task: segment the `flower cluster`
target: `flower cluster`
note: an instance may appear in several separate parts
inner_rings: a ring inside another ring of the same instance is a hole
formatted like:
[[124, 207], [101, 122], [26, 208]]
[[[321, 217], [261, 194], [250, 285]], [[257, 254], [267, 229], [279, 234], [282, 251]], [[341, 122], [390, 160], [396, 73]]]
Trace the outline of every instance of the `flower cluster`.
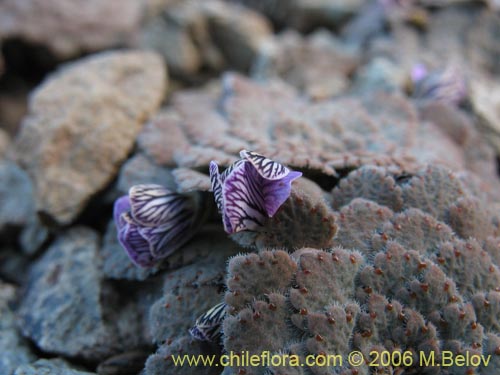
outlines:
[[[120, 198], [114, 204], [114, 218], [118, 233], [118, 239], [132, 261], [141, 267], [151, 267], [186, 243], [195, 233], [206, 213], [199, 194], [179, 194], [159, 185], [133, 185], [128, 195]], [[265, 219], [274, 215], [290, 195], [292, 182], [301, 176], [300, 172], [292, 171], [283, 165], [256, 153], [243, 150], [240, 154], [241, 158], [221, 173], [216, 162], [212, 161], [209, 168], [211, 182], [216, 204], [222, 216], [225, 231], [230, 234], [245, 230], [256, 230], [265, 225]]]

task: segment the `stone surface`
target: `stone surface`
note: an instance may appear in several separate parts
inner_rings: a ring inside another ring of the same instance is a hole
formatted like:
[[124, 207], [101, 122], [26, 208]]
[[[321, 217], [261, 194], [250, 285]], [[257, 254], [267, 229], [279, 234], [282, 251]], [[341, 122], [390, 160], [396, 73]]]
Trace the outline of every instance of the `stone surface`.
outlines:
[[243, 7], [233, 6], [216, 1], [206, 1], [204, 10], [208, 21], [209, 29], [215, 44], [221, 52], [225, 59], [228, 66], [243, 71], [247, 71], [251, 66], [253, 60], [261, 47], [271, 35], [271, 28], [266, 19], [257, 13]]
[[46, 47], [62, 60], [86, 52], [97, 51], [102, 49], [131, 43], [135, 32], [139, 28], [142, 16], [143, 1], [129, 0], [116, 0], [108, 1], [92, 0], [83, 2], [75, 0], [52, 0], [48, 1], [40, 0], [28, 0], [20, 2], [15, 0], [9, 0], [0, 2], [0, 35], [3, 39], [8, 38], [19, 38], [29, 43], [42, 45]]
[[122, 194], [127, 194], [131, 186], [138, 184], [159, 184], [170, 188], [175, 189], [174, 177], [168, 168], [162, 167], [158, 165], [143, 154], [138, 153], [124, 163], [120, 170], [117, 182], [117, 190]]
[[94, 55], [67, 66], [51, 76], [31, 94], [28, 116], [24, 119], [21, 131], [17, 139], [17, 158], [34, 180], [37, 209], [61, 223], [69, 223], [79, 214], [91, 196], [106, 186], [114, 176], [118, 167], [130, 151], [143, 124], [158, 107], [163, 98], [166, 82], [165, 67], [157, 55], [149, 52], [123, 51]]
[[196, 75], [200, 75], [202, 70], [220, 71], [226, 68], [241, 70], [245, 71], [249, 69], [262, 44], [267, 39], [271, 37], [271, 27], [263, 16], [249, 9], [218, 0], [199, 1], [193, 0], [188, 0], [175, 3], [168, 7], [159, 15], [148, 21], [141, 33], [140, 42], [142, 46], [156, 50], [164, 57], [173, 74], [189, 81], [196, 81]]
[[[103, 284], [98, 255], [98, 236], [91, 230], [82, 227], [69, 230], [55, 241], [47, 251], [35, 264], [30, 272], [19, 314], [22, 329], [24, 334], [32, 339], [42, 350], [67, 356], [98, 360], [117, 353], [125, 348], [138, 346], [141, 342], [141, 333], [140, 305], [136, 306], [127, 302], [106, 284]], [[128, 298], [134, 294], [128, 291]]]
[[10, 137], [7, 132], [0, 128], [0, 160], [4, 157], [8, 150], [8, 148], [10, 145]]
[[19, 366], [13, 375], [95, 375], [95, 373], [75, 369], [71, 367], [69, 363], [62, 359], [57, 358], [53, 359], [40, 359], [33, 363]]
[[0, 195], [0, 230], [8, 225], [17, 226], [22, 226], [26, 224], [34, 214], [34, 210], [35, 206], [32, 198], [33, 194], [33, 187], [29, 176], [20, 168], [14, 163], [10, 161], [0, 161]]
[[0, 281], [0, 333], [0, 351], [2, 354], [0, 357], [0, 374], [12, 375], [18, 366], [32, 362], [36, 358], [30, 349], [28, 341], [23, 338], [18, 330], [17, 323], [14, 311], [9, 307], [15, 302], [16, 292], [16, 288], [13, 286]]
[[470, 84], [471, 90], [471, 100], [474, 110], [481, 119], [480, 125], [483, 127], [484, 133], [495, 149], [496, 153], [500, 155], [500, 80], [489, 77], [479, 77], [476, 79], [472, 80]]

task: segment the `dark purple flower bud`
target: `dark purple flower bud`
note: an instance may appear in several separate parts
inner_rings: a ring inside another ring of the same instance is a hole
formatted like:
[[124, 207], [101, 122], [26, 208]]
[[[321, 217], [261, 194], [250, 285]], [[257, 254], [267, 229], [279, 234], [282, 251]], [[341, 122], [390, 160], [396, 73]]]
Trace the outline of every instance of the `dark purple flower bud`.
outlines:
[[130, 188], [128, 196], [123, 196], [115, 201], [113, 214], [118, 233], [118, 239], [132, 261], [136, 264], [143, 267], [150, 267], [182, 246], [193, 236], [200, 222], [199, 197], [195, 195], [185, 195], [176, 193], [162, 186], [151, 184], [149, 185], [136, 185]]
[[224, 227], [227, 233], [234, 233], [245, 230], [255, 230], [262, 226], [266, 218], [273, 216], [290, 195], [291, 191], [291, 183], [302, 175], [302, 172], [292, 171], [282, 165], [254, 152], [244, 150], [240, 152], [241, 159], [237, 161], [220, 174], [218, 166], [213, 160], [210, 164], [210, 176], [216, 203], [220, 213], [222, 214]]
[[411, 71], [411, 77], [413, 89], [413, 95], [417, 100], [436, 101], [454, 105], [458, 105], [467, 97], [467, 85], [464, 76], [458, 68], [450, 66], [443, 70], [428, 72], [425, 66], [421, 64], [416, 64]]
[[189, 330], [190, 335], [197, 340], [202, 341], [209, 341], [219, 343], [222, 333], [221, 329], [222, 327], [222, 323], [226, 315], [226, 304], [223, 302], [216, 305], [206, 312], [199, 317], [195, 322], [195, 326], [190, 329]]

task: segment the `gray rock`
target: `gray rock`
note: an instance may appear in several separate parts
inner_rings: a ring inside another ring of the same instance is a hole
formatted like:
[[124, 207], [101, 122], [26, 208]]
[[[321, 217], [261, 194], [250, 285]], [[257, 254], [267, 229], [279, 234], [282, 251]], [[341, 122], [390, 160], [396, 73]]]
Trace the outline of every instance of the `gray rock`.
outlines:
[[174, 177], [168, 168], [162, 167], [158, 165], [143, 154], [136, 154], [123, 165], [120, 171], [117, 183], [117, 189], [122, 194], [127, 194], [131, 186], [138, 184], [159, 184], [170, 188], [175, 189]]
[[33, 189], [31, 181], [28, 175], [14, 163], [9, 161], [0, 161], [0, 187], [0, 230], [7, 225], [23, 226], [27, 223], [29, 219], [34, 213]]
[[0, 333], [0, 351], [2, 354], [0, 357], [0, 374], [8, 375], [12, 375], [17, 367], [24, 364], [32, 362], [36, 358], [29, 348], [29, 343], [21, 335], [17, 328], [17, 322], [14, 313], [8, 305], [14, 301], [16, 291], [14, 287], [0, 281]]
[[48, 228], [44, 226], [34, 211], [33, 213], [28, 219], [26, 225], [23, 229], [20, 236], [19, 241], [22, 251], [26, 254], [30, 255], [35, 253], [48, 239], [50, 234]]
[[91, 230], [84, 228], [77, 228], [69, 230], [56, 240], [47, 251], [35, 264], [31, 270], [26, 285], [26, 294], [22, 301], [19, 313], [23, 333], [34, 341], [42, 350], [70, 357], [76, 357], [94, 360], [100, 360], [114, 354], [142, 345], [146, 342], [140, 309], [142, 304], [137, 301], [131, 303], [130, 298], [144, 298], [141, 294], [134, 293], [126, 289], [118, 290], [102, 281], [98, 253], [98, 236]]
[[18, 367], [14, 374], [15, 375], [95, 375], [95, 373], [88, 372], [75, 369], [70, 367], [69, 363], [59, 358], [53, 359], [40, 359], [35, 362], [31, 364], [26, 364]]
[[204, 11], [207, 16], [210, 32], [216, 45], [224, 57], [228, 66], [243, 71], [248, 71], [253, 61], [262, 47], [272, 35], [271, 27], [265, 18], [259, 14], [246, 8], [217, 1], [206, 1]]
[[[0, 159], [2, 159], [5, 155], [7, 152], [8, 148], [10, 144], [10, 138], [6, 131], [0, 128]], [[1, 67], [0, 69], [0, 76], [1, 74]]]
[[335, 29], [341, 26], [355, 14], [359, 12], [360, 8], [366, 3], [362, 0], [338, 0], [334, 1], [330, 0], [295, 0], [290, 3], [292, 4], [289, 15], [289, 25], [300, 30], [307, 31], [319, 27], [325, 27]]
[[163, 17], [160, 16], [152, 19], [145, 25], [141, 33], [141, 46], [153, 49], [163, 56], [172, 74], [178, 76], [187, 76], [191, 74], [195, 74], [201, 67], [203, 63], [202, 56], [189, 31], [190, 23], [195, 21], [201, 17], [201, 13], [194, 13], [194, 20], [187, 20], [187, 23], [180, 24], [177, 22], [173, 22], [171, 18]]
[[14, 283], [19, 285], [23, 285], [27, 278], [27, 274], [29, 269], [30, 263], [30, 259], [17, 249], [11, 246], [7, 246], [9, 247], [0, 248], [0, 278]]
[[121, 51], [98, 54], [72, 63], [48, 78], [30, 97], [29, 114], [24, 120], [16, 144], [16, 158], [28, 171], [34, 182], [36, 195], [37, 209], [49, 215], [62, 224], [68, 224], [80, 213], [91, 196], [105, 187], [115, 175], [119, 166], [130, 152], [143, 123], [155, 112], [164, 96], [166, 81], [165, 67], [160, 57], [152, 52]]

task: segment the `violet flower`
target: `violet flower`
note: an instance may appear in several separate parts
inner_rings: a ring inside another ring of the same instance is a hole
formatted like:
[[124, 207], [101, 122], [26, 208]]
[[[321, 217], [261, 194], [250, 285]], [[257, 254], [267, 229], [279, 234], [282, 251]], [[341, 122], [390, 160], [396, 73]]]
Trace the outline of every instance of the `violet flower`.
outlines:
[[172, 253], [188, 241], [193, 235], [197, 226], [200, 222], [197, 207], [197, 201], [195, 196], [183, 195], [174, 192], [160, 185], [147, 184], [131, 186], [128, 196], [123, 196], [115, 201], [114, 208], [114, 219], [118, 232], [118, 240], [133, 262], [142, 267], [151, 267], [159, 261]]
[[216, 305], [206, 312], [199, 317], [196, 321], [194, 326], [189, 331], [190, 335], [195, 339], [201, 341], [205, 341], [218, 342], [222, 335], [222, 323], [226, 315], [226, 303], [223, 302]]
[[210, 178], [217, 206], [223, 217], [224, 230], [229, 234], [245, 230], [255, 230], [263, 226], [266, 218], [273, 216], [290, 195], [291, 191], [291, 183], [302, 175], [302, 172], [292, 171], [280, 164], [254, 152], [244, 150], [240, 152], [241, 159], [237, 161], [220, 174], [218, 166], [213, 160], [210, 164]]
[[458, 105], [467, 97], [467, 85], [463, 75], [457, 67], [450, 66], [443, 70], [428, 72], [426, 67], [421, 64], [417, 64], [412, 69], [411, 74], [411, 78], [413, 89], [413, 95], [417, 100], [437, 101], [453, 105]]

